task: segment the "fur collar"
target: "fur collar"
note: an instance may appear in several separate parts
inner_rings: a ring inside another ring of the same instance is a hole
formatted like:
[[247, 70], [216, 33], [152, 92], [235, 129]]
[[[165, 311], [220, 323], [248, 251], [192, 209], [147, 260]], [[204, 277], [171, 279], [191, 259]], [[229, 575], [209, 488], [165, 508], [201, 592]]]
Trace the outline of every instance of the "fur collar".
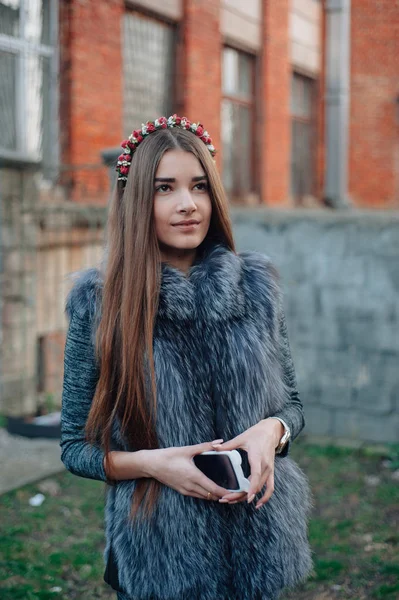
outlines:
[[[198, 319], [206, 321], [222, 321], [242, 317], [251, 309], [258, 310], [270, 306], [271, 310], [279, 296], [278, 276], [268, 257], [255, 252], [247, 252], [236, 254], [221, 244], [215, 244], [206, 250], [200, 259], [196, 261], [187, 274], [167, 263], [162, 263], [162, 275], [159, 300], [158, 317], [172, 320], [187, 321]], [[91, 317], [98, 314], [100, 307], [103, 282], [102, 272], [98, 269], [93, 268], [73, 274], [74, 285], [66, 301], [66, 311], [69, 318], [74, 310], [82, 316], [88, 311]]]

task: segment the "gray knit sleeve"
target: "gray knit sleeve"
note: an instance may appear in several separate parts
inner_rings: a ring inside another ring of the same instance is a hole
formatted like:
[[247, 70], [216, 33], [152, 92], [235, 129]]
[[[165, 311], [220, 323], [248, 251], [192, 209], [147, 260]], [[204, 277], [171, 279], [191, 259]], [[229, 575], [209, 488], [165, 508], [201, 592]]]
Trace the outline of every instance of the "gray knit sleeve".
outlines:
[[85, 439], [84, 430], [98, 379], [99, 373], [92, 336], [92, 324], [88, 309], [84, 314], [73, 311], [71, 315], [66, 340], [64, 362], [64, 373], [61, 418], [61, 459], [67, 469], [75, 475], [98, 480], [107, 481], [103, 463], [104, 454], [100, 447], [89, 444]]
[[284, 380], [290, 392], [289, 399], [286, 406], [281, 410], [273, 415], [280, 418], [286, 422], [290, 429], [291, 433], [291, 438], [289, 442], [285, 447], [279, 456], [286, 456], [289, 452], [291, 443], [298, 435], [305, 426], [303, 407], [297, 387], [295, 371], [290, 349], [286, 321], [284, 311], [281, 311], [279, 321], [280, 353], [282, 363]]

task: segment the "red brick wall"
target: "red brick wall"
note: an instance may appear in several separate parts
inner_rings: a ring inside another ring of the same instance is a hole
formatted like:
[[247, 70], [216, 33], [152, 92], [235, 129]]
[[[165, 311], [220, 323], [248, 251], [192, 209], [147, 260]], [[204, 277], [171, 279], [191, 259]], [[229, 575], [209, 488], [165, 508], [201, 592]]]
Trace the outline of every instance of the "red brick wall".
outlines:
[[260, 187], [262, 201], [270, 205], [283, 205], [288, 203], [290, 168], [290, 116], [289, 105], [291, 68], [289, 54], [289, 16], [290, 4], [289, 0], [263, 0], [262, 31], [263, 50], [261, 64], [261, 88], [260, 97], [261, 101], [259, 122], [261, 127], [262, 140], [260, 162]]
[[122, 97], [122, 56], [121, 29], [124, 4], [122, 0], [109, 0], [105, 3], [94, 0], [72, 0], [68, 3], [61, 2], [60, 19], [61, 61], [61, 112], [62, 148], [61, 152], [63, 165], [62, 180], [73, 200], [85, 202], [105, 202], [108, 194], [108, 171], [102, 164], [100, 153], [105, 148], [119, 145], [122, 138], [122, 116], [123, 112]]
[[204, 124], [211, 136], [214, 144], [218, 150], [217, 159], [218, 165], [221, 166], [221, 137], [220, 124], [221, 102], [221, 60], [222, 42], [219, 23], [220, 15], [220, 0], [184, 0], [183, 32], [184, 38], [183, 58], [184, 80], [182, 105], [184, 114], [192, 121], [200, 120]]
[[392, 0], [381, 0], [374, 2], [367, 0], [352, 0], [351, 29], [352, 42], [351, 55], [350, 149], [349, 172], [349, 193], [355, 205], [360, 206], [382, 208], [399, 207], [399, 126], [397, 118], [398, 106], [395, 101], [399, 94], [399, 4]]
[[[93, 0], [72, 0], [60, 3], [61, 87], [61, 129], [62, 163], [61, 180], [71, 198], [83, 202], [105, 202], [108, 195], [108, 172], [102, 165], [100, 153], [106, 147], [118, 146], [123, 136], [122, 126], [123, 118], [122, 18], [125, 7], [123, 0], [100, 2]], [[351, 55], [350, 143], [349, 164], [349, 192], [356, 206], [394, 207], [399, 205], [399, 112], [396, 100], [399, 94], [399, 6], [391, 0], [352, 0], [351, 31], [352, 40]], [[257, 169], [262, 201], [270, 205], [289, 205], [289, 195], [291, 127], [289, 105], [291, 72], [289, 26], [290, 0], [262, 0], [263, 19], [262, 28], [263, 50], [260, 58], [258, 134], [260, 138]], [[219, 151], [217, 163], [221, 166], [220, 110], [221, 102], [221, 53], [223, 42], [220, 30], [220, 0], [184, 0], [184, 15], [180, 27], [177, 82], [179, 95], [174, 109], [194, 120], [201, 120], [210, 132]], [[324, 58], [320, 76], [319, 99], [317, 119], [318, 138], [316, 180], [318, 196], [322, 196], [324, 185]]]

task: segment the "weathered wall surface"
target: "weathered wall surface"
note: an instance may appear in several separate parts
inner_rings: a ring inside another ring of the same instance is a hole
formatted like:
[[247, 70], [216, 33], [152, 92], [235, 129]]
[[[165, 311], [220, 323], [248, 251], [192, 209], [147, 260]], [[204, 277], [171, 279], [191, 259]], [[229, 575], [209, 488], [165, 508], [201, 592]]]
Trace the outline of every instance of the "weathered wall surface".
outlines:
[[371, 442], [399, 442], [399, 212], [348, 212], [241, 210], [232, 212], [236, 239], [239, 250], [248, 249], [262, 251], [271, 257], [281, 274], [290, 340], [301, 396], [305, 407], [306, 433], [356, 439]]

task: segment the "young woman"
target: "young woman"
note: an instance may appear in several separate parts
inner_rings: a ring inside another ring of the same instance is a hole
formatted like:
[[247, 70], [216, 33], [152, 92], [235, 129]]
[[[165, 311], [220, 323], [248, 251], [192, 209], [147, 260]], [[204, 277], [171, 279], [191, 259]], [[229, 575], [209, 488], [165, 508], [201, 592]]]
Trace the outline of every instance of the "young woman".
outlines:
[[[268, 600], [277, 598], [281, 590], [304, 579], [312, 568], [306, 529], [310, 503], [306, 477], [288, 456], [289, 446], [304, 426], [302, 407], [297, 391], [277, 273], [267, 257], [254, 252], [236, 254], [226, 200], [213, 159], [215, 149], [203, 126], [175, 116], [149, 122], [125, 140], [118, 162], [118, 183], [109, 214], [106, 250], [101, 268], [85, 271], [76, 282], [67, 300], [67, 312], [70, 322], [66, 341], [61, 443], [63, 464], [74, 474], [107, 482], [106, 516], [105, 579], [118, 593], [119, 600]], [[251, 483], [248, 492], [235, 493], [217, 485], [195, 466], [193, 457], [205, 451], [238, 449]]]

